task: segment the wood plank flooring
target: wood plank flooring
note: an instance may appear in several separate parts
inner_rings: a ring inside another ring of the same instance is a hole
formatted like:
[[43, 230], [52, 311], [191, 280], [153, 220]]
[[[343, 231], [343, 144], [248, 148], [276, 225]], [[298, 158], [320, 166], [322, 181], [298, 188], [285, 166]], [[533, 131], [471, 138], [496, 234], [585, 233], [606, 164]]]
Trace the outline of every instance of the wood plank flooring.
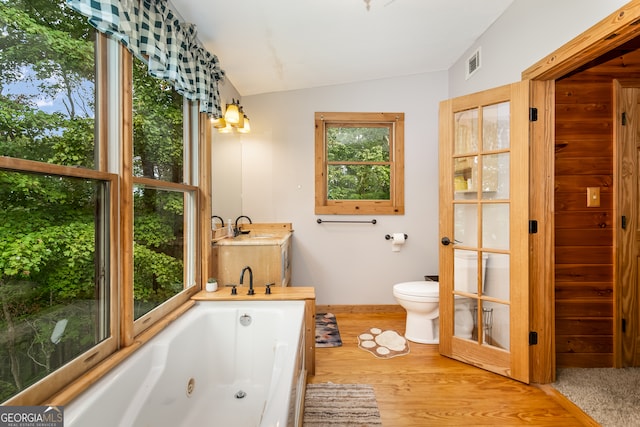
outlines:
[[316, 348], [316, 375], [309, 377], [309, 383], [333, 382], [338, 383], [364, 383], [373, 385], [384, 427], [433, 426], [520, 426], [525, 425], [548, 426], [598, 426], [595, 422], [548, 386], [526, 385], [442, 356], [438, 352], [437, 346], [410, 343], [410, 351], [408, 355], [387, 359], [378, 359], [368, 352], [357, 347], [357, 336], [372, 327], [395, 330], [403, 335], [405, 324], [405, 312], [387, 313], [335, 313], [343, 344], [340, 348]]

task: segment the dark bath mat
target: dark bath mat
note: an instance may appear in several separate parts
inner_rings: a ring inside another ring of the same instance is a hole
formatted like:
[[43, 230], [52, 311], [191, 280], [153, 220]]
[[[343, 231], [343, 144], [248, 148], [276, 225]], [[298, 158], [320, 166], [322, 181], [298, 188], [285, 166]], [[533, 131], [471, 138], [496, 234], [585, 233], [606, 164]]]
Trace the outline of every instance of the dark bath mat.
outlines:
[[315, 335], [316, 343], [316, 347], [337, 347], [342, 345], [342, 342], [335, 315], [331, 313], [317, 313], [315, 321], [316, 325]]

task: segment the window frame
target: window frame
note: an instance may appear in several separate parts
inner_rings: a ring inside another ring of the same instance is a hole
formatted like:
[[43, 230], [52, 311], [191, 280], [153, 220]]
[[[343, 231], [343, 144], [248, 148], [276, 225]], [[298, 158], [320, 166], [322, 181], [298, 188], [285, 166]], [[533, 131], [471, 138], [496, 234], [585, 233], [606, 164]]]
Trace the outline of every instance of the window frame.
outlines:
[[[315, 112], [315, 211], [316, 215], [329, 214], [358, 215], [385, 214], [390, 215], [404, 215], [404, 113], [394, 112], [371, 113], [363, 112]], [[343, 125], [351, 127], [355, 125], [366, 127], [367, 124], [378, 125], [383, 124], [391, 126], [390, 153], [390, 196], [389, 200], [334, 200], [328, 199], [328, 185], [327, 181], [329, 165], [326, 134], [328, 126]]]
[[[79, 377], [98, 364], [116, 351], [118, 347], [118, 334], [119, 318], [115, 302], [118, 294], [117, 281], [117, 244], [111, 231], [110, 236], [106, 236], [109, 240], [109, 251], [108, 258], [110, 283], [106, 284], [108, 297], [109, 329], [108, 336], [86, 351], [78, 355], [63, 366], [53, 371], [48, 375], [2, 403], [4, 405], [31, 405], [42, 402], [71, 380]], [[107, 183], [109, 196], [105, 201], [108, 205], [106, 217], [109, 222], [108, 229], [117, 223], [117, 215], [118, 179], [117, 175], [97, 170], [71, 167], [0, 156], [0, 169], [19, 172], [56, 175], [62, 177], [90, 179]]]
[[[133, 100], [132, 96], [133, 84], [133, 54], [121, 45], [122, 95], [123, 115], [122, 119], [121, 162], [122, 185], [120, 196], [122, 223], [121, 243], [122, 261], [122, 287], [120, 307], [121, 329], [120, 343], [122, 347], [131, 346], [141, 334], [177, 310], [202, 288], [201, 262], [199, 236], [194, 234], [200, 220], [198, 204], [200, 194], [198, 183], [199, 171], [202, 165], [198, 161], [199, 143], [200, 135], [192, 131], [198, 127], [200, 115], [197, 111], [197, 102], [184, 100], [183, 105], [183, 136], [184, 146], [183, 183], [178, 183], [133, 176]], [[196, 239], [189, 244], [187, 261], [190, 265], [185, 265], [185, 286], [183, 290], [138, 318], [134, 320], [134, 270], [133, 266], [134, 224], [133, 190], [136, 185], [143, 185], [151, 189], [182, 192], [185, 196], [185, 238]]]
[[[108, 315], [109, 330], [106, 337], [62, 366], [2, 403], [6, 405], [32, 405], [41, 403], [65, 386], [102, 362], [119, 349], [120, 315], [117, 302], [119, 291], [118, 275], [119, 253], [117, 236], [119, 179], [118, 175], [108, 170], [106, 161], [107, 141], [105, 131], [100, 130], [108, 119], [108, 112], [103, 108], [107, 103], [107, 83], [111, 72], [107, 66], [107, 37], [96, 31], [94, 59], [95, 63], [95, 142], [94, 152], [96, 156], [95, 168], [74, 167], [4, 156], [0, 156], [0, 169], [17, 172], [41, 174], [72, 178], [89, 179], [104, 182], [107, 186], [107, 197], [103, 202], [107, 204], [102, 220], [107, 221], [99, 226], [102, 231], [110, 231], [103, 237], [108, 241], [107, 266], [106, 277], [101, 279], [104, 285], [103, 294], [108, 299], [105, 303], [108, 308], [102, 315]], [[108, 283], [103, 282], [108, 277]]]

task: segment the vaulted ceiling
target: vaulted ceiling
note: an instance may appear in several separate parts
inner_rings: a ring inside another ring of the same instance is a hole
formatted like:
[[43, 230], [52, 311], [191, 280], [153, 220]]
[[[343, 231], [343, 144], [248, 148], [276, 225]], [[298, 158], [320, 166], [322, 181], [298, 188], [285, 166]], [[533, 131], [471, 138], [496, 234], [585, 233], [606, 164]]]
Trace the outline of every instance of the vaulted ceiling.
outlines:
[[186, 21], [196, 24], [199, 39], [210, 52], [217, 55], [228, 79], [242, 95], [249, 95], [355, 82], [446, 70], [452, 66], [487, 28], [509, 7], [513, 0], [170, 0], [178, 14]]

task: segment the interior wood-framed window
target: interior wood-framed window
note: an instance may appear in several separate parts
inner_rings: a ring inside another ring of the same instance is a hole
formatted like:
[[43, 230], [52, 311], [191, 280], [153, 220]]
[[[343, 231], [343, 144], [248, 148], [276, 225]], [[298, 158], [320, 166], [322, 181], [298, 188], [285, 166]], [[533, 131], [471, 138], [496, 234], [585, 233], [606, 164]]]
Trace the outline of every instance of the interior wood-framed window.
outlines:
[[348, 215], [381, 214], [400, 215], [404, 214], [404, 113], [330, 112], [315, 112], [315, 214], [343, 214]]

